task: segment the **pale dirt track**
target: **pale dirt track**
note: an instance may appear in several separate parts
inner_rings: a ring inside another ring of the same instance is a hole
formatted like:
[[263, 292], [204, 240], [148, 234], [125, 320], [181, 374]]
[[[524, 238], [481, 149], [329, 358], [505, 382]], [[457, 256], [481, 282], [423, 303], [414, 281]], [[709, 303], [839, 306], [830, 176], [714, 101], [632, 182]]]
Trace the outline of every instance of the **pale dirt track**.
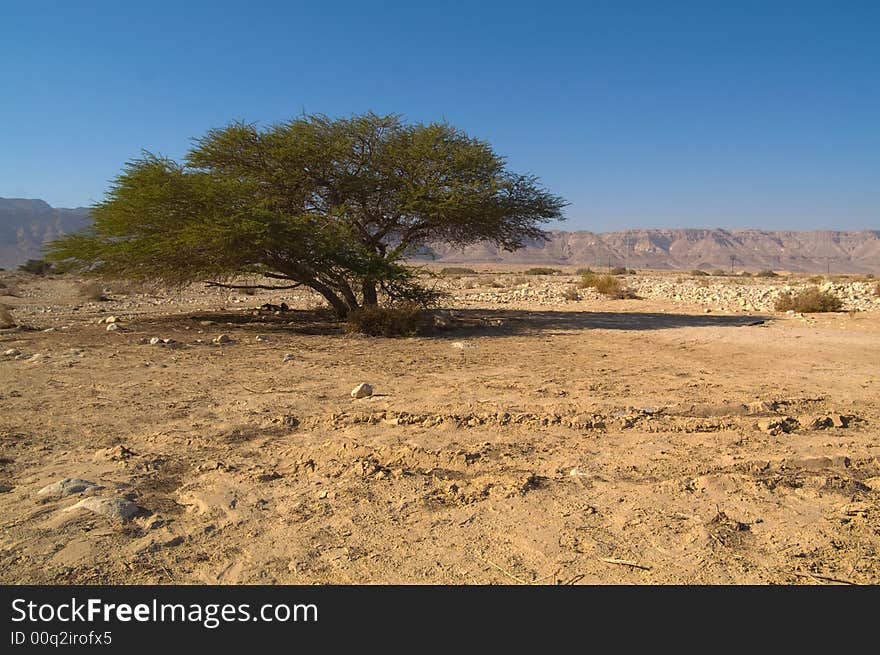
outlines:
[[[257, 316], [237, 309], [280, 300], [264, 294], [219, 311], [216, 298], [161, 306], [140, 302], [91, 304], [73, 313], [64, 281], [45, 281], [28, 298], [4, 298], [22, 321], [53, 332], [9, 330], [0, 333], [0, 348], [50, 355], [37, 361], [0, 358], [0, 581], [7, 583], [158, 583], [698, 584], [880, 582], [880, 313], [807, 317], [763, 314], [766, 323], [752, 326], [755, 316], [707, 314], [655, 300], [591, 300], [548, 306], [471, 306], [459, 312], [467, 326], [432, 337], [387, 339], [346, 336], [320, 314], [303, 310]], [[67, 477], [85, 478], [105, 486], [98, 494], [126, 496], [144, 510], [130, 522], [118, 522], [84, 511], [64, 512], [79, 496], [45, 500], [35, 494], [41, 487]], [[774, 436], [758, 428], [759, 421], [779, 415], [800, 418], [801, 428]], [[348, 393], [359, 382], [371, 382], [377, 395], [355, 402]], [[848, 427], [810, 427], [811, 417], [842, 416]], [[114, 312], [125, 330], [110, 333], [94, 319]], [[137, 343], [155, 335], [187, 344], [179, 349]], [[194, 344], [222, 333], [233, 338], [231, 345]], [[42, 299], [55, 305], [51, 316], [28, 310]]]

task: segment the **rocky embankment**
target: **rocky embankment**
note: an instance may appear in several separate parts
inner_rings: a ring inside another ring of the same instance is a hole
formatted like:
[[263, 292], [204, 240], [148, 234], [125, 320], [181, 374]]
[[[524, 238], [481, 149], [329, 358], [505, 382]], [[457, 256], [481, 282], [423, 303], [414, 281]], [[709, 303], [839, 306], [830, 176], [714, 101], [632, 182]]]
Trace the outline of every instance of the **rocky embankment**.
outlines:
[[[666, 300], [678, 305], [690, 305], [713, 311], [774, 311], [775, 302], [781, 294], [813, 286], [832, 293], [841, 299], [845, 311], [880, 311], [880, 297], [877, 293], [877, 281], [824, 281], [814, 285], [807, 279], [771, 278], [767, 280], [754, 278], [741, 282], [736, 278], [690, 278], [654, 275], [627, 275], [619, 278], [639, 299]], [[593, 289], [578, 287], [579, 278], [572, 276], [532, 276], [515, 278], [505, 281], [503, 275], [487, 280], [473, 277], [450, 281], [443, 285], [452, 296], [456, 304], [507, 304], [526, 303], [545, 305], [571, 304], [603, 299], [602, 295]]]

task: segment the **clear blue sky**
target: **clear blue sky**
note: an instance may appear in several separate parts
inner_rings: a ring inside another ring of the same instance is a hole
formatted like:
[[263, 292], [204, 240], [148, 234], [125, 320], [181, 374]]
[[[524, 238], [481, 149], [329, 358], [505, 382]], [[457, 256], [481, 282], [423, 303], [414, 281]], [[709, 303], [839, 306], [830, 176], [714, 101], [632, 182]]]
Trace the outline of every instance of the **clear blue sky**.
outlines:
[[123, 163], [144, 149], [179, 158], [192, 138], [234, 119], [272, 123], [306, 111], [342, 115], [367, 111], [403, 113], [412, 122], [444, 119], [493, 144], [515, 171], [536, 173], [548, 188], [570, 200], [565, 228], [604, 230], [634, 227], [755, 227], [767, 229], [880, 229], [880, 2], [675, 1], [633, 2], [351, 2], [106, 2], [26, 0], [0, 3], [0, 196], [42, 198], [56, 206], [87, 205], [99, 199]]

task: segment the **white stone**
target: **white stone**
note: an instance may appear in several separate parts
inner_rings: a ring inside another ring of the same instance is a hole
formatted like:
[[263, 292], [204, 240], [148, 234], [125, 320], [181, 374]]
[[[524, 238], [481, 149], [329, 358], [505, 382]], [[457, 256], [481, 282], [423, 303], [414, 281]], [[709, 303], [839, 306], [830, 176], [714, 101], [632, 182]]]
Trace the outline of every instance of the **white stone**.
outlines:
[[351, 391], [351, 396], [356, 399], [367, 397], [373, 395], [373, 389], [371, 385], [367, 383], [361, 383]]
[[119, 324], [115, 323], [111, 323], [107, 325], [106, 330], [109, 331], [117, 331], [121, 330], [121, 328]]
[[14, 348], [10, 348], [4, 352], [4, 355], [8, 357], [16, 357], [22, 354], [20, 350]]
[[268, 337], [267, 337], [263, 335], [258, 335], [255, 337], [255, 341], [260, 342], [267, 342], [269, 341]]
[[85, 509], [112, 519], [126, 520], [135, 515], [139, 510], [138, 506], [126, 499], [122, 498], [112, 498], [90, 497], [81, 500], [74, 505], [63, 511], [72, 511], [78, 509]]
[[295, 359], [295, 357], [293, 353], [287, 353], [283, 356], [282, 361], [284, 363], [296, 360]]
[[91, 481], [75, 478], [66, 478], [41, 488], [37, 493], [38, 496], [55, 496], [64, 497], [75, 493], [95, 491], [104, 488]]
[[157, 337], [154, 337], [149, 340], [149, 344], [152, 345], [157, 345], [163, 342], [163, 340]]
[[212, 342], [216, 344], [222, 344], [229, 343], [233, 340], [226, 334], [221, 334], [213, 339]]

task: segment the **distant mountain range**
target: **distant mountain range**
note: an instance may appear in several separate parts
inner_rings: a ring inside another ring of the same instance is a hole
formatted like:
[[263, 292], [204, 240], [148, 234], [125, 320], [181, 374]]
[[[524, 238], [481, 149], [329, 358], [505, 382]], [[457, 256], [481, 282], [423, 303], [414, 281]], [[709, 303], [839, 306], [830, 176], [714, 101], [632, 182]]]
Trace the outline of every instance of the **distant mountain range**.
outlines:
[[[549, 241], [531, 243], [519, 251], [510, 254], [483, 242], [458, 251], [443, 244], [432, 245], [419, 260], [449, 264], [483, 264], [571, 266], [588, 267], [627, 266], [631, 268], [674, 269], [685, 270], [699, 268], [707, 271], [718, 268], [756, 271], [766, 269], [800, 272], [880, 273], [880, 231], [775, 231], [708, 229], [635, 229], [626, 231], [599, 233], [584, 231], [549, 231]], [[89, 224], [89, 208], [64, 209], [52, 207], [42, 200], [0, 199], [0, 267], [11, 269], [31, 258], [41, 258], [43, 244], [61, 235], [79, 230]]]
[[8, 269], [14, 268], [32, 258], [39, 258], [43, 256], [42, 245], [62, 235], [77, 231], [90, 223], [89, 208], [64, 209], [52, 207], [42, 200], [0, 198], [0, 267]]
[[789, 231], [729, 230], [719, 229], [644, 229], [599, 233], [584, 231], [550, 231], [548, 241], [530, 243], [524, 248], [512, 253], [501, 251], [490, 244], [481, 243], [459, 250], [441, 244], [433, 245], [422, 259], [430, 259], [432, 253], [437, 262], [452, 264], [497, 263], [515, 265], [546, 265], [592, 267], [625, 266], [631, 268], [690, 270], [730, 269], [754, 271], [766, 269], [797, 272], [880, 273], [880, 230], [848, 231]]

